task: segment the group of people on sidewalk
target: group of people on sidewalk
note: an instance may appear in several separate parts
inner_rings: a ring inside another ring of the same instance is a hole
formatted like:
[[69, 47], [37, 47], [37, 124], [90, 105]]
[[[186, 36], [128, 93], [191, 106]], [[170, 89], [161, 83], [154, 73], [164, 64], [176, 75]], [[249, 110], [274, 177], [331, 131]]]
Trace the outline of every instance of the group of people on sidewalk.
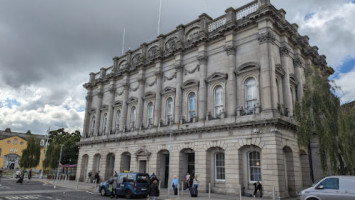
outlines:
[[29, 183], [32, 177], [32, 169], [28, 169], [30, 170], [28, 172], [23, 169], [22, 170], [18, 169], [16, 172], [16, 179], [19, 179], [16, 181], [16, 185], [18, 183], [22, 184], [24, 180], [25, 176], [25, 173], [27, 173], [27, 179], [28, 177], [27, 183]]
[[[183, 188], [184, 190], [189, 189], [191, 198], [192, 197], [197, 197], [198, 195], [198, 182], [197, 175], [192, 175], [192, 176], [188, 173], [187, 173]], [[174, 193], [175, 196], [176, 194], [177, 196], [178, 192], [179, 181], [175, 174], [174, 177], [172, 181], [172, 185], [171, 185], [173, 189]]]
[[93, 176], [92, 171], [89, 171], [88, 174], [86, 182], [89, 183], [91, 183], [91, 180], [94, 184], [94, 182], [99, 183], [100, 183], [100, 177], [99, 175], [100, 171], [96, 172], [93, 179], [92, 178], [92, 174]]

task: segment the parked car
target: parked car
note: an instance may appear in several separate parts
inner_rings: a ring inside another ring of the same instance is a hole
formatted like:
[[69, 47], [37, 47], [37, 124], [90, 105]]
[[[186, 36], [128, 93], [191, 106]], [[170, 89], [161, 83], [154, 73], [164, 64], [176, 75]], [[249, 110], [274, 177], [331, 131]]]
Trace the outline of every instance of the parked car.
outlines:
[[300, 192], [299, 195], [299, 199], [304, 200], [354, 200], [355, 198], [355, 176], [329, 176], [321, 180], [313, 186]]
[[[120, 196], [125, 196], [126, 198], [130, 198], [138, 196], [146, 197], [148, 195], [149, 179], [149, 175], [146, 173], [141, 173], [133, 172], [131, 173], [119, 173], [118, 176], [118, 181], [116, 190], [116, 194]], [[109, 189], [110, 183], [111, 185], [113, 181], [113, 177], [111, 177], [106, 181], [101, 183], [99, 187], [99, 191], [102, 196], [111, 195], [111, 191]]]

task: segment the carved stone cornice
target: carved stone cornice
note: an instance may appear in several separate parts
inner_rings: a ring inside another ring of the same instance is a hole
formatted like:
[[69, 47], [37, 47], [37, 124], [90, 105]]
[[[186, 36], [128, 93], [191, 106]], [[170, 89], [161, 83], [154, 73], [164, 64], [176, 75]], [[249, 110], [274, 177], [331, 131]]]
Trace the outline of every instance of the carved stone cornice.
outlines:
[[101, 98], [102, 98], [104, 94], [103, 91], [99, 91], [97, 94], [98, 97]]
[[271, 31], [267, 31], [267, 32], [259, 34], [258, 39], [258, 40], [260, 44], [266, 42], [274, 42], [276, 40], [275, 36]]
[[230, 55], [235, 55], [236, 51], [236, 47], [235, 46], [227, 45], [229, 46], [225, 46], [224, 49], [227, 53], [228, 57]]
[[183, 65], [179, 63], [180, 64], [175, 64], [174, 67], [178, 73], [179, 72], [182, 71], [184, 67]]
[[290, 54], [290, 50], [287, 46], [283, 46], [279, 48], [280, 55], [283, 56], [289, 56]]

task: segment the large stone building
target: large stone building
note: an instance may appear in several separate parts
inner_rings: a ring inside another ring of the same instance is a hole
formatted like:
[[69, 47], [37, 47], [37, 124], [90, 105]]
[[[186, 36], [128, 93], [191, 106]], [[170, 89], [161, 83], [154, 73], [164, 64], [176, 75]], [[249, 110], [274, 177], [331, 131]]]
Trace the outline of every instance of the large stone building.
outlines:
[[240, 186], [252, 191], [254, 181], [262, 180], [265, 195], [271, 195], [273, 188], [282, 196], [294, 195], [296, 191], [309, 184], [308, 152], [299, 149], [295, 129], [297, 124], [293, 117], [294, 103], [302, 98], [304, 91], [304, 69], [310, 67], [333, 72], [327, 65], [325, 57], [318, 54], [318, 47], [309, 45], [307, 36], [301, 36], [297, 31], [298, 26], [285, 21], [285, 11], [277, 9], [266, 0], [257, 0], [237, 9], [228, 8], [223, 16], [213, 19], [204, 13], [197, 19], [185, 25], [180, 25], [170, 33], [158, 36], [154, 41], [144, 43], [137, 49], [128, 52], [122, 56], [113, 58], [113, 67], [101, 68], [99, 73], [91, 73], [89, 82], [83, 85], [87, 90], [87, 100], [83, 136], [79, 143], [80, 149], [77, 177], [85, 181], [88, 171], [100, 171], [101, 177], [108, 178], [115, 171], [121, 172], [126, 170], [156, 173], [161, 180], [162, 187], [167, 186], [169, 165], [171, 169], [171, 175], [177, 175], [182, 182], [187, 172], [198, 175], [200, 190], [206, 190], [211, 182], [212, 191], [224, 193], [239, 193]]

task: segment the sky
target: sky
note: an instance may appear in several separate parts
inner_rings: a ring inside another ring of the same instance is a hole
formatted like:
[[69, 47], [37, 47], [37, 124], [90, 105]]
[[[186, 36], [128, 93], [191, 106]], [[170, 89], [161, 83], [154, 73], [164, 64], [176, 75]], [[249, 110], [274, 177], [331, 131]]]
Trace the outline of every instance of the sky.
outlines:
[[[89, 81], [89, 72], [98, 72], [101, 67], [108, 67], [112, 65], [112, 57], [121, 56], [123, 32], [124, 27], [126, 31], [124, 51], [137, 48], [144, 42], [149, 42], [155, 39], [157, 35], [159, 0], [107, 0], [103, 1], [85, 0], [62, 0], [58, 1], [38, 0], [0, 0], [0, 131], [10, 127], [12, 131], [25, 132], [30, 129], [32, 133], [45, 134], [48, 129], [54, 130], [62, 127], [71, 132], [75, 130], [82, 131], [85, 109], [85, 100], [86, 92], [82, 85]], [[342, 88], [340, 96], [343, 103], [355, 100], [355, 22], [355, 0], [270, 0], [277, 9], [283, 8], [287, 12], [286, 18], [289, 22], [298, 24], [300, 34], [309, 36], [311, 45], [318, 45], [320, 54], [326, 54], [328, 64], [335, 69], [335, 74], [329, 78]], [[228, 7], [237, 8], [251, 1], [244, 0], [162, 0], [162, 5], [160, 33], [167, 33], [173, 30], [180, 24], [185, 24], [197, 19], [200, 14], [206, 13], [213, 18], [223, 15]]]

